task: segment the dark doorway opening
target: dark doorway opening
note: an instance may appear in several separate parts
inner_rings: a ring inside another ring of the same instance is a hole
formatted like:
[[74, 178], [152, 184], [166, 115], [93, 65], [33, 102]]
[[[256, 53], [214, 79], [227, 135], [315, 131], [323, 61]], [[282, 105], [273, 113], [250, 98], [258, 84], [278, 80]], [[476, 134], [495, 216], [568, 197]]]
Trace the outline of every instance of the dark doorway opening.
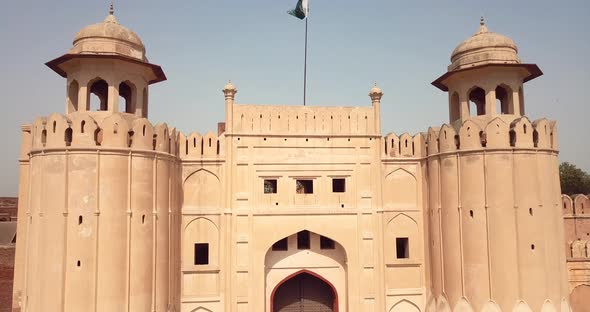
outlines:
[[333, 286], [322, 278], [308, 271], [301, 271], [287, 278], [276, 287], [273, 292], [271, 298], [271, 312], [338, 312], [338, 302], [336, 292]]

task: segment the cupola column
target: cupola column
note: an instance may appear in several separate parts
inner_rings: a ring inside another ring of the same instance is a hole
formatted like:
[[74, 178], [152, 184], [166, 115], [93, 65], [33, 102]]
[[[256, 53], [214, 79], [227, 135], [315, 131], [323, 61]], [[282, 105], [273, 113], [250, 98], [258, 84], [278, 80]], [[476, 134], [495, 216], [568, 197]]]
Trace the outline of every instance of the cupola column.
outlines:
[[110, 79], [109, 81], [108, 79], [108, 98], [107, 107], [108, 111], [113, 112], [119, 112], [119, 90], [118, 86], [115, 86], [114, 81]]
[[470, 117], [469, 104], [469, 99], [467, 94], [461, 93], [459, 94], [460, 104], [460, 112], [461, 120], [466, 120]]
[[78, 111], [83, 112], [84, 112], [88, 111], [88, 92], [87, 81], [83, 81], [81, 84], [79, 81], [78, 100]]
[[496, 94], [494, 90], [491, 90], [486, 88], [485, 91], [485, 114], [488, 115], [497, 115], [501, 114], [501, 111], [496, 111]]
[[524, 112], [521, 112], [521, 109], [520, 100], [518, 88], [516, 90], [512, 89], [512, 94], [510, 95], [512, 100], [511, 102], [513, 114], [519, 116], [525, 115], [524, 114]]

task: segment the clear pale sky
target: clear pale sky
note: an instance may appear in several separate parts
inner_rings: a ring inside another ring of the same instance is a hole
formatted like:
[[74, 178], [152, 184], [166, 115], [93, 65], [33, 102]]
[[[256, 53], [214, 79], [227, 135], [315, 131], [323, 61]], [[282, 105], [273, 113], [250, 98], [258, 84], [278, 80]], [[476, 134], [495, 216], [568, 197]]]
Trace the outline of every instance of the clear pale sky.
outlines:
[[[539, 0], [513, 1], [463, 1], [310, 0], [308, 79], [308, 105], [370, 106], [368, 91], [375, 79], [385, 93], [382, 103], [382, 133], [416, 133], [448, 121], [447, 95], [429, 84], [446, 70], [452, 49], [477, 31], [480, 16], [484, 14], [489, 30], [509, 36], [518, 44], [520, 58], [525, 62], [538, 64], [545, 74], [525, 85], [526, 113], [532, 119], [544, 117], [558, 120], [561, 161], [569, 161], [590, 172], [590, 99], [590, 0], [559, 1]], [[166, 122], [186, 133], [216, 131], [216, 122], [224, 120], [224, 103], [221, 89], [229, 79], [238, 87], [237, 102], [252, 104], [302, 104], [303, 46], [304, 22], [285, 13], [296, 5], [296, 0], [183, 0], [179, 1], [115, 0], [115, 13], [120, 23], [138, 33], [146, 46], [148, 59], [164, 68], [168, 81], [151, 86], [149, 117], [152, 122]], [[65, 53], [71, 46], [74, 35], [84, 26], [101, 21], [108, 13], [108, 0], [42, 0], [3, 1], [0, 12], [0, 131], [3, 151], [0, 155], [0, 196], [16, 196], [17, 190], [21, 124], [31, 123], [35, 117], [65, 110], [65, 80], [46, 67], [44, 63]]]

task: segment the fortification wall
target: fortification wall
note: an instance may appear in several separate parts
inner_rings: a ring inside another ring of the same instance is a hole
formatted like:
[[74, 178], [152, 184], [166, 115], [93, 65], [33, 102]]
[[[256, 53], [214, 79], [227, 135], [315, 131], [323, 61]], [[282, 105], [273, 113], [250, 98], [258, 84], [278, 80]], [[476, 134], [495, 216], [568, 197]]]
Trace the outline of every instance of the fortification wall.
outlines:
[[531, 122], [524, 116], [509, 123], [499, 117], [486, 123], [482, 120], [468, 120], [463, 123], [429, 129], [426, 142], [428, 168], [431, 262], [433, 295], [428, 308], [438, 311], [465, 309], [472, 311], [551, 311], [566, 308], [568, 295], [563, 253], [554, 253], [562, 246], [563, 227], [560, 222], [561, 208], [555, 122], [542, 119]]
[[174, 229], [178, 229], [180, 200], [179, 192], [180, 166], [178, 159], [178, 133], [164, 124], [153, 125], [146, 119], [119, 113], [110, 114], [81, 112], [67, 115], [52, 114], [46, 118], [37, 118], [29, 131], [30, 142], [23, 142], [23, 154], [28, 156], [28, 170], [21, 173], [21, 205], [26, 214], [25, 218], [19, 218], [18, 246], [23, 249], [22, 261], [16, 263], [22, 281], [15, 281], [14, 298], [15, 308], [30, 311], [84, 311], [88, 310], [111, 311], [127, 305], [130, 310], [150, 310], [165, 311], [171, 306], [178, 307], [179, 277], [170, 273], [178, 270], [179, 236]]
[[569, 287], [571, 292], [571, 302], [573, 311], [578, 311], [585, 312], [590, 311], [590, 307], [587, 302], [590, 294], [590, 199], [588, 195], [578, 194], [571, 197], [567, 195], [562, 195], [562, 205], [563, 217], [565, 228], [565, 237]]

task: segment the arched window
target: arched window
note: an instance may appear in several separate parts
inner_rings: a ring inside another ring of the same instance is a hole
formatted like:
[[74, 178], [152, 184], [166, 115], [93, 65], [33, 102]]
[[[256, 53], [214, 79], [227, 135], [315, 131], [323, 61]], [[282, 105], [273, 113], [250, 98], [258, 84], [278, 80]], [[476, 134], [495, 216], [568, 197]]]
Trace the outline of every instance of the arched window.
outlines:
[[148, 91], [147, 87], [143, 89], [143, 91], [142, 116], [143, 117], [147, 118], [148, 106]]
[[73, 133], [72, 128], [68, 127], [65, 131], [64, 135], [64, 139], [66, 146], [71, 146], [72, 139]]
[[450, 121], [453, 122], [459, 119], [460, 119], [460, 106], [459, 95], [455, 92], [454, 92], [451, 97], [450, 102]]
[[486, 114], [485, 107], [485, 92], [482, 88], [478, 87], [475, 87], [470, 90], [468, 98], [469, 98], [470, 103], [469, 108], [470, 114], [471, 116], [480, 115], [484, 115]]
[[496, 101], [496, 113], [501, 114], [514, 114], [513, 104], [512, 97], [512, 90], [508, 86], [504, 85], [500, 85], [495, 89]]
[[136, 92], [136, 88], [130, 81], [125, 81], [119, 84], [119, 112], [132, 113], [135, 111]]
[[68, 96], [67, 100], [68, 108], [68, 112], [74, 112], [78, 111], [78, 98], [79, 86], [78, 81], [74, 80], [72, 81], [71, 81], [69, 86], [68, 89]]
[[88, 86], [89, 91], [87, 100], [88, 104], [87, 110], [96, 111], [106, 111], [108, 108], [108, 85], [106, 81], [102, 79], [98, 78], [91, 81]]

